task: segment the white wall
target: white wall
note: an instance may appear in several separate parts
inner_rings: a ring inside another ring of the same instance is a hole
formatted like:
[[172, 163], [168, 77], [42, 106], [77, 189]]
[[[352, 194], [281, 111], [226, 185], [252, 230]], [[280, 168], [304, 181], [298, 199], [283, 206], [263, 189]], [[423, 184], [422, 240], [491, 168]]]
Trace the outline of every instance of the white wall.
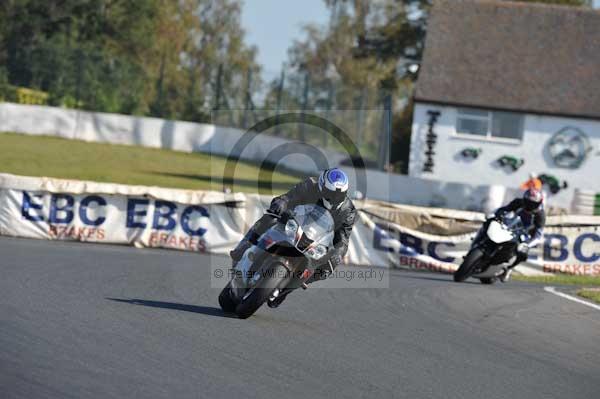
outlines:
[[[53, 107], [0, 103], [0, 132], [13, 132], [34, 135], [48, 135], [94, 142], [98, 142], [168, 149], [187, 152], [202, 152], [225, 156], [232, 154], [246, 160], [263, 162], [277, 148], [291, 144], [289, 140], [263, 135], [259, 135], [238, 151], [234, 151], [235, 146], [245, 134], [242, 130], [213, 125], [116, 114], [89, 112]], [[278, 163], [294, 170], [311, 173], [319, 169], [299, 148], [296, 153], [287, 156]], [[320, 149], [330, 166], [334, 166], [347, 156], [341, 153]]]
[[[368, 198], [398, 203], [420, 206], [484, 212], [488, 213], [500, 206], [504, 201], [513, 196], [514, 192], [497, 185], [453, 183], [395, 174], [391, 174], [373, 170], [366, 170]], [[350, 187], [358, 187], [353, 171], [349, 171]]]
[[[600, 180], [597, 176], [600, 169], [600, 121], [535, 115], [526, 114], [524, 122], [524, 135], [521, 143], [505, 143], [455, 135], [457, 112], [455, 107], [418, 103], [415, 108], [411, 146], [409, 172], [411, 176], [437, 180], [475, 185], [495, 184], [515, 188], [528, 179], [529, 172], [550, 174], [568, 182], [569, 188], [549, 197], [548, 204], [570, 209], [575, 187], [600, 192]], [[579, 169], [557, 168], [547, 152], [546, 145], [553, 135], [562, 129], [570, 126], [578, 128], [588, 136], [594, 149], [590, 153]], [[433, 173], [422, 172], [422, 168], [426, 158], [426, 139], [429, 117], [426, 113], [430, 110], [442, 112], [433, 131], [439, 137], [434, 147], [435, 154], [433, 158], [435, 164]], [[525, 159], [525, 164], [517, 171], [513, 173], [498, 167], [494, 161], [505, 155], [509, 155]], [[467, 147], [480, 148], [484, 150], [476, 160], [465, 160], [459, 153]]]
[[[31, 135], [49, 135], [71, 139], [169, 149], [188, 152], [201, 152], [227, 156], [233, 152], [236, 144], [245, 133], [241, 130], [212, 125], [115, 114], [86, 112], [52, 107], [0, 103], [0, 132], [14, 132]], [[505, 199], [505, 188], [498, 186], [491, 186], [484, 180], [467, 184], [451, 183], [422, 179], [372, 170], [356, 171], [349, 167], [343, 167], [350, 177], [353, 190], [360, 190], [368, 198], [405, 204], [479, 211], [488, 211]], [[260, 162], [264, 161], [274, 149], [292, 145], [292, 153], [279, 160], [279, 165], [308, 173], [315, 173], [317, 168], [313, 160], [297, 148], [300, 144], [270, 136], [260, 135], [236, 154], [247, 161]], [[341, 153], [319, 149], [330, 167], [337, 166], [346, 156]], [[223, 164], [219, 162], [212, 162], [205, 166], [212, 176], [223, 175]], [[366, 176], [366, 189], [357, 184], [357, 177], [360, 173]]]

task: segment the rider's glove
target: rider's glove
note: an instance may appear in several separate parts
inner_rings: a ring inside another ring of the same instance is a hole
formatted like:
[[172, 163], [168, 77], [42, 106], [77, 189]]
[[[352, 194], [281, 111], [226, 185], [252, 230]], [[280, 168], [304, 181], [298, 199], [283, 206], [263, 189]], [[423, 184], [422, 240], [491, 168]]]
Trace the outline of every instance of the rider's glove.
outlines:
[[520, 243], [517, 247], [517, 252], [521, 254], [527, 255], [529, 251], [529, 247], [527, 243]]
[[271, 203], [270, 207], [269, 208], [269, 212], [279, 216], [283, 214], [287, 208], [287, 201], [281, 198], [274, 198]]

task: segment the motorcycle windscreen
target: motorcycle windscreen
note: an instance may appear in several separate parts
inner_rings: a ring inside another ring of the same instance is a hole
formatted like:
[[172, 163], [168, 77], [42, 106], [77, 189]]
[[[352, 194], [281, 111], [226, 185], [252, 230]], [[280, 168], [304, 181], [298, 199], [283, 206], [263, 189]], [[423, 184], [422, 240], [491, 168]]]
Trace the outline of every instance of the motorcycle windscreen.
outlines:
[[496, 221], [492, 221], [489, 226], [487, 232], [489, 239], [495, 243], [499, 244], [507, 242], [513, 240], [513, 233], [505, 228], [505, 227]]
[[508, 229], [512, 231], [521, 230], [525, 228], [522, 220], [520, 216], [513, 212], [510, 212], [504, 216], [503, 221], [503, 222]]
[[306, 204], [304, 205], [299, 205], [294, 208], [295, 219], [298, 223], [303, 233], [311, 240], [324, 245], [328, 247], [332, 245], [334, 230], [334, 221], [329, 211], [319, 205], [313, 204]]

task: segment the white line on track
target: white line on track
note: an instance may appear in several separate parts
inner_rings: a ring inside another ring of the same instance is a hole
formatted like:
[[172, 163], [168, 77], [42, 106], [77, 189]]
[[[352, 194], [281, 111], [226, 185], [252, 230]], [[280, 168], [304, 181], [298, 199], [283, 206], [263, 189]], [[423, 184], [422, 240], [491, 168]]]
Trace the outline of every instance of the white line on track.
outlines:
[[600, 306], [586, 301], [578, 298], [558, 291], [553, 287], [547, 286], [548, 287], [544, 287], [544, 290], [550, 293], [578, 303], [591, 307], [597, 310], [600, 310]]

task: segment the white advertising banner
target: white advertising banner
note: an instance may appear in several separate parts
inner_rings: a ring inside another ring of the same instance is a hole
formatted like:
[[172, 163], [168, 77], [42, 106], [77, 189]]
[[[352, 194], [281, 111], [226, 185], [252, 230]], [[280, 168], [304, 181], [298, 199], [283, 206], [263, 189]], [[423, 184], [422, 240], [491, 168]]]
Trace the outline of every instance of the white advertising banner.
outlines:
[[[4, 235], [42, 239], [127, 244], [142, 247], [156, 247], [225, 254], [240, 240], [252, 222], [260, 216], [268, 204], [269, 199], [255, 195], [197, 192], [78, 182], [54, 179], [42, 179], [0, 175], [0, 234]], [[448, 273], [455, 270], [468, 250], [475, 233], [447, 236], [426, 234], [406, 228], [361, 211], [358, 203], [359, 217], [354, 228], [346, 262], [357, 265], [419, 269]], [[577, 226], [573, 227], [547, 227], [541, 246], [532, 252], [530, 261], [518, 268], [523, 274], [562, 273], [585, 275], [600, 275], [600, 235], [595, 226]], [[574, 222], [563, 216], [560, 222], [573, 226]]]
[[157, 247], [202, 252], [225, 253], [242, 238], [242, 233], [247, 227], [241, 221], [254, 217], [253, 210], [259, 208], [259, 203], [252, 207], [249, 214], [245, 203], [233, 202], [229, 203], [187, 204], [144, 196], [109, 195], [105, 194], [75, 194], [9, 189], [0, 189], [0, 234], [21, 237], [106, 243], [129, 244], [142, 247]]
[[[348, 261], [355, 264], [407, 268], [449, 273], [455, 271], [469, 249], [476, 232], [466, 234], [446, 236], [428, 234], [412, 230], [396, 224], [367, 215], [361, 212], [360, 217], [355, 226], [348, 255]], [[539, 275], [551, 273], [560, 273], [582, 275], [600, 275], [600, 233], [597, 226], [562, 227], [552, 226], [546, 228], [541, 244], [530, 252], [529, 260], [517, 267], [518, 271], [526, 275]]]

